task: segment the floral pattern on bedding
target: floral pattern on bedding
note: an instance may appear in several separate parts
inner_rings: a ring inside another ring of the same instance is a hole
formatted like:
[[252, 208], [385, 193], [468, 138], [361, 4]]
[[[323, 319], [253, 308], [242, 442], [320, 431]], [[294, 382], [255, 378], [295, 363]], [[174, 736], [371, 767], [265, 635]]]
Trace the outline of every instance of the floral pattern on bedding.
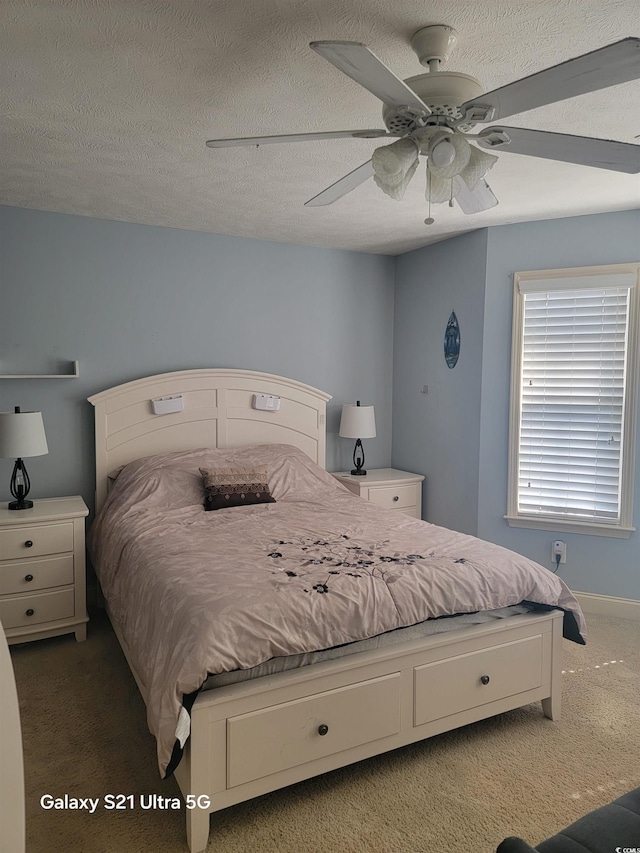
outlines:
[[312, 537], [286, 541], [281, 539], [268, 554], [276, 563], [275, 575], [282, 572], [289, 578], [300, 578], [303, 592], [308, 593], [314, 592], [324, 594], [329, 592], [332, 584], [341, 576], [349, 578], [376, 578], [387, 584], [392, 584], [397, 578], [393, 573], [393, 564], [397, 566], [410, 565], [423, 558], [420, 554], [391, 553], [380, 553], [389, 550], [389, 540], [380, 543], [366, 544], [356, 544], [345, 533], [333, 540], [317, 540]]

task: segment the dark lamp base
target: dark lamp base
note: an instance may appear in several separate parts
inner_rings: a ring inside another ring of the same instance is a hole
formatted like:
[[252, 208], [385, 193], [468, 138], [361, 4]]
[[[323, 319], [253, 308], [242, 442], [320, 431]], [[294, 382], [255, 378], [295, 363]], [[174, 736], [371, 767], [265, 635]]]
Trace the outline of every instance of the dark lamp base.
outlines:
[[365, 457], [364, 456], [364, 451], [361, 440], [359, 437], [356, 441], [353, 454], [353, 461], [355, 468], [351, 470], [351, 475], [356, 476], [363, 476], [367, 474], [366, 470], [364, 468]]
[[28, 509], [33, 507], [33, 502], [25, 499], [21, 499], [8, 503], [8, 510], [19, 510]]

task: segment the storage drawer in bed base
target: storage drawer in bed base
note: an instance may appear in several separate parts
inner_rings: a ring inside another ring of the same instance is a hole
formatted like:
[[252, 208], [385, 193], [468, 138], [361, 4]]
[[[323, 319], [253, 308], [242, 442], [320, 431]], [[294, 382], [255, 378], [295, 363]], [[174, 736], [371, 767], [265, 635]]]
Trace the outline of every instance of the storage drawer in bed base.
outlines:
[[395, 734], [400, 731], [400, 672], [388, 675], [306, 697], [227, 719], [227, 784], [229, 788], [331, 755]]
[[[209, 813], [334, 769], [539, 700], [547, 717], [557, 719], [560, 715], [562, 612], [555, 611], [543, 614], [525, 614], [495, 625], [482, 625], [447, 634], [356, 655], [259, 680], [232, 685], [201, 694], [192, 708], [191, 739], [175, 775], [184, 796], [205, 794], [210, 802], [208, 812], [200, 809], [186, 810], [188, 840], [192, 853], [206, 848], [209, 830]], [[489, 689], [478, 703], [475, 682], [434, 709], [429, 700], [429, 681], [433, 673], [435, 692], [463, 675], [473, 681], [477, 673], [490, 676]], [[252, 728], [253, 750], [260, 750], [260, 737], [268, 733], [271, 721], [279, 729], [266, 757], [250, 761], [241, 736], [245, 724]], [[378, 701], [383, 701], [385, 723], [373, 723], [366, 736], [353, 735], [353, 724], [360, 713], [375, 719]], [[334, 752], [325, 736], [318, 737], [319, 709], [336, 720], [330, 731], [340, 745]], [[289, 724], [299, 729], [285, 759], [277, 758], [284, 728]], [[372, 684], [376, 700], [353, 688]], [[519, 674], [515, 692], [509, 685], [514, 666]], [[393, 723], [395, 706], [398, 710], [399, 727]], [[331, 702], [332, 694], [340, 698], [334, 709]], [[365, 708], [357, 703], [366, 695]]]

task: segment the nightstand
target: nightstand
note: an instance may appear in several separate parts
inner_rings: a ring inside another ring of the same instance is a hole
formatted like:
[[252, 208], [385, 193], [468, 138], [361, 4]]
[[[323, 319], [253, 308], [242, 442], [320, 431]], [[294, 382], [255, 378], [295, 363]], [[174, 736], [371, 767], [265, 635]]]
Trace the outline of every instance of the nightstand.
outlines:
[[0, 618], [9, 644], [45, 638], [67, 633], [74, 632], [78, 641], [86, 640], [86, 625], [88, 618], [86, 608], [85, 543], [85, 518], [89, 511], [80, 496], [36, 500], [32, 509], [22, 510], [7, 510], [7, 503], [0, 504]]
[[390, 468], [369, 470], [365, 476], [354, 476], [346, 472], [339, 472], [332, 474], [353, 493], [371, 502], [390, 509], [394, 509], [418, 519], [422, 518], [421, 507], [422, 482], [425, 476]]

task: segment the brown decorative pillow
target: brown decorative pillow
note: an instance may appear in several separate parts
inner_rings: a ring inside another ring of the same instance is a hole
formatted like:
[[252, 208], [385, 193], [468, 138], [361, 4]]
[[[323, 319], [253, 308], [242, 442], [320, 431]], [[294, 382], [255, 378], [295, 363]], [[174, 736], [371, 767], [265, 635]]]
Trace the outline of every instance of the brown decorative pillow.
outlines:
[[204, 481], [205, 493], [205, 500], [204, 507], [206, 511], [254, 504], [276, 502], [270, 493], [268, 482], [267, 465], [248, 468], [199, 469]]

